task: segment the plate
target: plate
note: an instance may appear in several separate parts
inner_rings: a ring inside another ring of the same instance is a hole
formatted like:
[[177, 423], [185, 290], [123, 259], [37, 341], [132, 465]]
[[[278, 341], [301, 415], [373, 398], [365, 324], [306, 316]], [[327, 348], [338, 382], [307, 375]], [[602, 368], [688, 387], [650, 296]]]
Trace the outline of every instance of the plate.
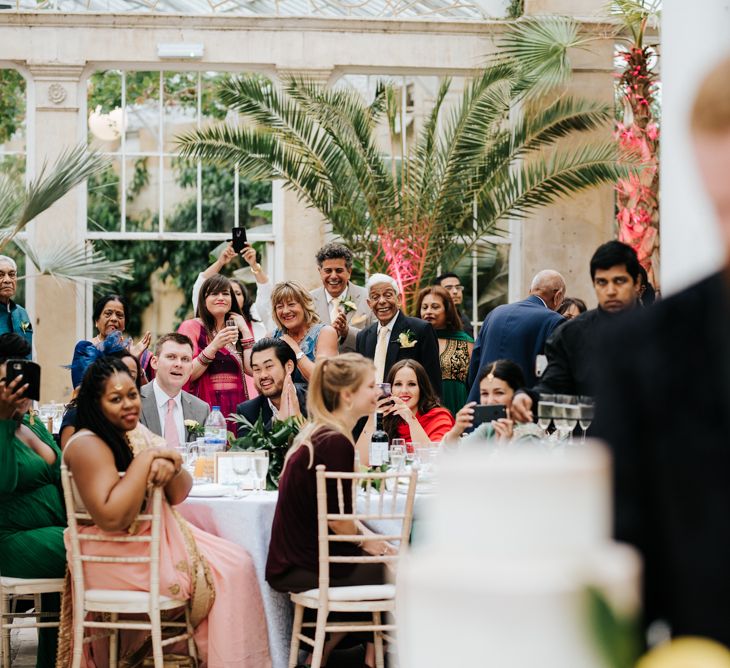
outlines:
[[223, 485], [212, 483], [203, 484], [194, 485], [187, 496], [191, 497], [206, 498], [211, 498], [227, 496], [231, 495], [231, 488]]

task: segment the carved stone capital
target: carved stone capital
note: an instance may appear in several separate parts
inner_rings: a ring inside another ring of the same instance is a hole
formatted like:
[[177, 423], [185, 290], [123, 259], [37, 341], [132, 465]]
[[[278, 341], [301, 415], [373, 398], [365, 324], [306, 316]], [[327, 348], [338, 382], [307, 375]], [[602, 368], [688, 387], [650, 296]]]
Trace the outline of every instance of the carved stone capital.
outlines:
[[78, 111], [79, 84], [84, 70], [84, 64], [64, 64], [29, 62], [28, 67], [36, 85], [38, 94], [36, 110], [41, 111], [61, 112]]

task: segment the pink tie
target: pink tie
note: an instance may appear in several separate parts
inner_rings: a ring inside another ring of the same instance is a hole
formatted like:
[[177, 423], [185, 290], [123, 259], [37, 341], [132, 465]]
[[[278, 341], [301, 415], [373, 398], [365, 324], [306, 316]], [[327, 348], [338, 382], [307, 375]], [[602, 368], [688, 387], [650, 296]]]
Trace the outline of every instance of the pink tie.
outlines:
[[165, 420], [164, 433], [165, 440], [169, 447], [176, 448], [180, 446], [180, 440], [176, 422], [174, 416], [175, 400], [171, 398], [167, 403], [167, 411]]

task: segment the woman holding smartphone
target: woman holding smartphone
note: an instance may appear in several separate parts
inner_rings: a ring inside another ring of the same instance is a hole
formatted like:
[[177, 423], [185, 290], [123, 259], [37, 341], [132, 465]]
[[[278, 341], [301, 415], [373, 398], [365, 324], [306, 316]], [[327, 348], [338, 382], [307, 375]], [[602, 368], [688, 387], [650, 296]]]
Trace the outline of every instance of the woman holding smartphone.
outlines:
[[474, 430], [462, 437], [465, 432], [474, 426], [475, 410], [476, 402], [469, 402], [457, 413], [455, 424], [442, 439], [446, 443], [474, 444], [481, 441], [497, 439], [506, 440], [529, 440], [542, 437], [542, 431], [534, 424], [515, 425], [510, 415], [511, 404], [516, 391], [524, 386], [524, 376], [520, 367], [510, 360], [503, 359], [491, 363], [482, 368], [478, 378], [481, 406], [505, 406], [506, 416], [495, 420], [478, 424]]
[[[212, 406], [218, 406], [224, 416], [234, 413], [238, 404], [250, 398], [245, 379], [245, 370], [249, 365], [251, 348], [254, 341], [236, 300], [228, 278], [218, 274], [207, 279], [201, 287], [197, 308], [198, 317], [184, 321], [177, 330], [188, 336], [193, 343], [193, 373], [184, 389]], [[235, 426], [229, 425], [229, 431], [235, 433]]]

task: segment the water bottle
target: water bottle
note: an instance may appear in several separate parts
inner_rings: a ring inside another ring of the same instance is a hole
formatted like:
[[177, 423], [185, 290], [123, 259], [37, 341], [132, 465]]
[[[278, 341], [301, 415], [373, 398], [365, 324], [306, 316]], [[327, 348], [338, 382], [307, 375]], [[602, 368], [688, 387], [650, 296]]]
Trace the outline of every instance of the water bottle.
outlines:
[[205, 423], [204, 428], [204, 443], [207, 451], [224, 451], [227, 443], [227, 428], [226, 421], [218, 406], [214, 406]]

